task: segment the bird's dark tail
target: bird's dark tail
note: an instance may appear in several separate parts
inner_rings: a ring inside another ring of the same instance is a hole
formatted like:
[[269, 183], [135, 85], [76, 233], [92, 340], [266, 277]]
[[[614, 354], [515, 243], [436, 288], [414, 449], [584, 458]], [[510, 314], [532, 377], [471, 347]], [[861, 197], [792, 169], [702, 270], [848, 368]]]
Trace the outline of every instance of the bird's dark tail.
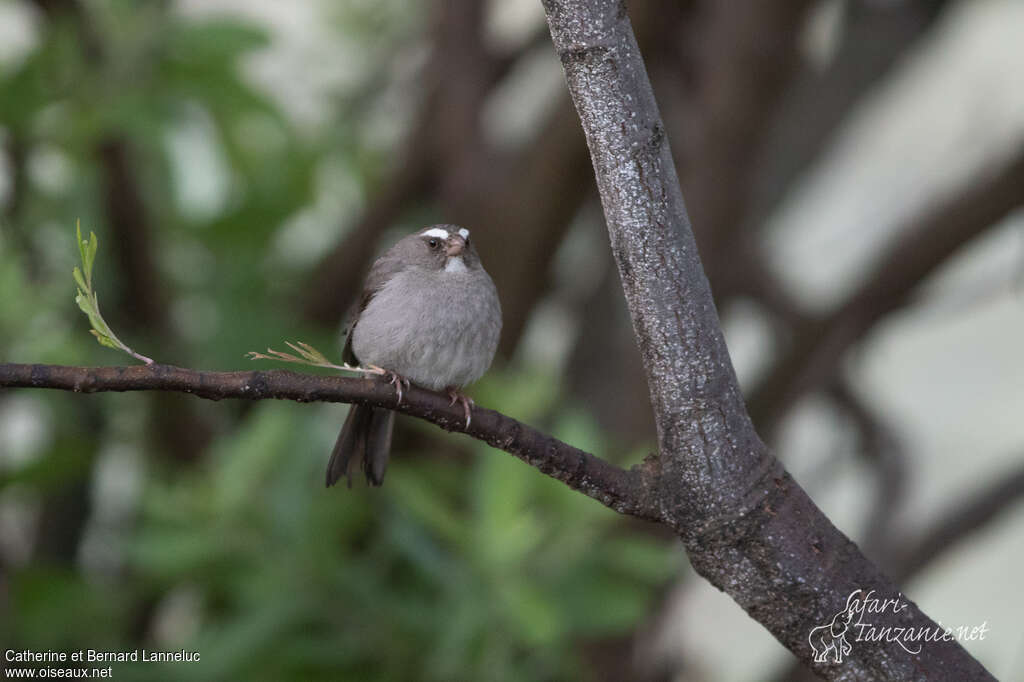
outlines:
[[389, 460], [394, 420], [394, 412], [387, 409], [361, 405], [352, 405], [347, 418], [335, 444], [330, 458], [326, 474], [326, 486], [331, 487], [344, 475], [346, 475], [351, 486], [350, 462], [354, 459], [361, 459], [362, 468], [369, 484], [380, 487]]

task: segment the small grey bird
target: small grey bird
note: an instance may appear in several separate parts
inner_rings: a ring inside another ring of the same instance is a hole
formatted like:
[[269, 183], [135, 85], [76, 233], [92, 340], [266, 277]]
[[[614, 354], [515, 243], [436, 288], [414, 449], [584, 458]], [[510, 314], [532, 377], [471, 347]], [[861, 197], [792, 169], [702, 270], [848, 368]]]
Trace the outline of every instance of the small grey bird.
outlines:
[[[343, 351], [344, 362], [385, 369], [402, 402], [402, 387], [410, 382], [431, 390], [447, 389], [453, 403], [461, 401], [469, 425], [471, 401], [460, 390], [480, 378], [490, 366], [496, 350], [502, 323], [500, 305], [494, 284], [482, 266], [467, 229], [452, 225], [434, 225], [401, 239], [376, 261], [369, 272]], [[389, 460], [394, 414], [390, 409], [353, 404], [332, 452], [325, 479], [329, 487], [346, 474], [351, 485], [350, 462], [360, 459], [369, 484], [380, 486]]]

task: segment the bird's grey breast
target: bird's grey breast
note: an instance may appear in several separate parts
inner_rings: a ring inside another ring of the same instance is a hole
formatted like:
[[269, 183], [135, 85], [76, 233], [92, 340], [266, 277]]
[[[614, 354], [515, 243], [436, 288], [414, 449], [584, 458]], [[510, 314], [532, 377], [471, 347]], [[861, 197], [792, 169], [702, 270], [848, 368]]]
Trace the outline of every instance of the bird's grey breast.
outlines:
[[481, 269], [460, 272], [428, 271], [417, 268], [396, 274], [375, 294], [361, 314], [352, 332], [353, 351], [363, 364], [373, 364], [398, 373], [419, 385], [436, 390], [449, 386], [462, 387], [478, 379], [489, 367], [496, 349], [501, 327], [501, 312], [495, 288], [489, 276]]

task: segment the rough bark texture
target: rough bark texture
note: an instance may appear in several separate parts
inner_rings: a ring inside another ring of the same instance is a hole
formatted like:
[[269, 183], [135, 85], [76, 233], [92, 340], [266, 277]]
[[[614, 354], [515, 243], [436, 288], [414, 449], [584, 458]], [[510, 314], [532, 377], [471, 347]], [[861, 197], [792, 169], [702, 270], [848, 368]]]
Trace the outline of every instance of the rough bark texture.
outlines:
[[[663, 520], [680, 534], [696, 570], [729, 595], [803, 661], [829, 680], [930, 679], [959, 680], [992, 679], [956, 642], [928, 643], [914, 656], [893, 643], [856, 642], [842, 663], [814, 663], [808, 636], [813, 627], [829, 622], [857, 589], [895, 598], [900, 592], [815, 506], [760, 441], [746, 412], [724, 342], [709, 286], [698, 256], [660, 115], [623, 3], [612, 0], [544, 0], [552, 36], [590, 148], [611, 241], [646, 370], [658, 431], [660, 458], [653, 468], [655, 500]], [[895, 627], [938, 627], [912, 603], [901, 612], [877, 614], [876, 624]]]
[[641, 508], [652, 498], [646, 492], [648, 476], [639, 469], [627, 471], [497, 412], [477, 407], [473, 409], [471, 424], [467, 429], [462, 404], [451, 405], [448, 396], [413, 386], [404, 390], [402, 404], [397, 404], [395, 389], [386, 382], [371, 378], [351, 378], [303, 374], [282, 370], [243, 372], [206, 372], [165, 365], [96, 368], [10, 363], [0, 365], [0, 388], [44, 388], [66, 390], [82, 393], [135, 391], [162, 391], [181, 392], [212, 400], [232, 398], [252, 400], [279, 399], [307, 402], [358, 403], [384, 407], [427, 420], [449, 431], [459, 431], [512, 454], [546, 474], [622, 513], [652, 520], [659, 518], [654, 507]]

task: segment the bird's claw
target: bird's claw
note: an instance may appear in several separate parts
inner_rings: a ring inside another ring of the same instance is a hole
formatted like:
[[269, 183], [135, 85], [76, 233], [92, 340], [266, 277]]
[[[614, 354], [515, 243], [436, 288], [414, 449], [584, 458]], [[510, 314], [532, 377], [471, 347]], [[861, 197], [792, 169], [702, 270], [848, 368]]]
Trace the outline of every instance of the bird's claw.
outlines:
[[401, 405], [404, 392], [403, 387], [407, 390], [410, 386], [410, 382], [409, 380], [394, 372], [387, 370], [385, 374], [389, 384], [395, 386], [397, 397], [397, 404]]
[[468, 429], [471, 423], [471, 407], [475, 405], [474, 401], [469, 397], [455, 388], [449, 388], [447, 392], [450, 399], [449, 406], [453, 406], [456, 402], [460, 402], [463, 406], [466, 419], [466, 428]]

